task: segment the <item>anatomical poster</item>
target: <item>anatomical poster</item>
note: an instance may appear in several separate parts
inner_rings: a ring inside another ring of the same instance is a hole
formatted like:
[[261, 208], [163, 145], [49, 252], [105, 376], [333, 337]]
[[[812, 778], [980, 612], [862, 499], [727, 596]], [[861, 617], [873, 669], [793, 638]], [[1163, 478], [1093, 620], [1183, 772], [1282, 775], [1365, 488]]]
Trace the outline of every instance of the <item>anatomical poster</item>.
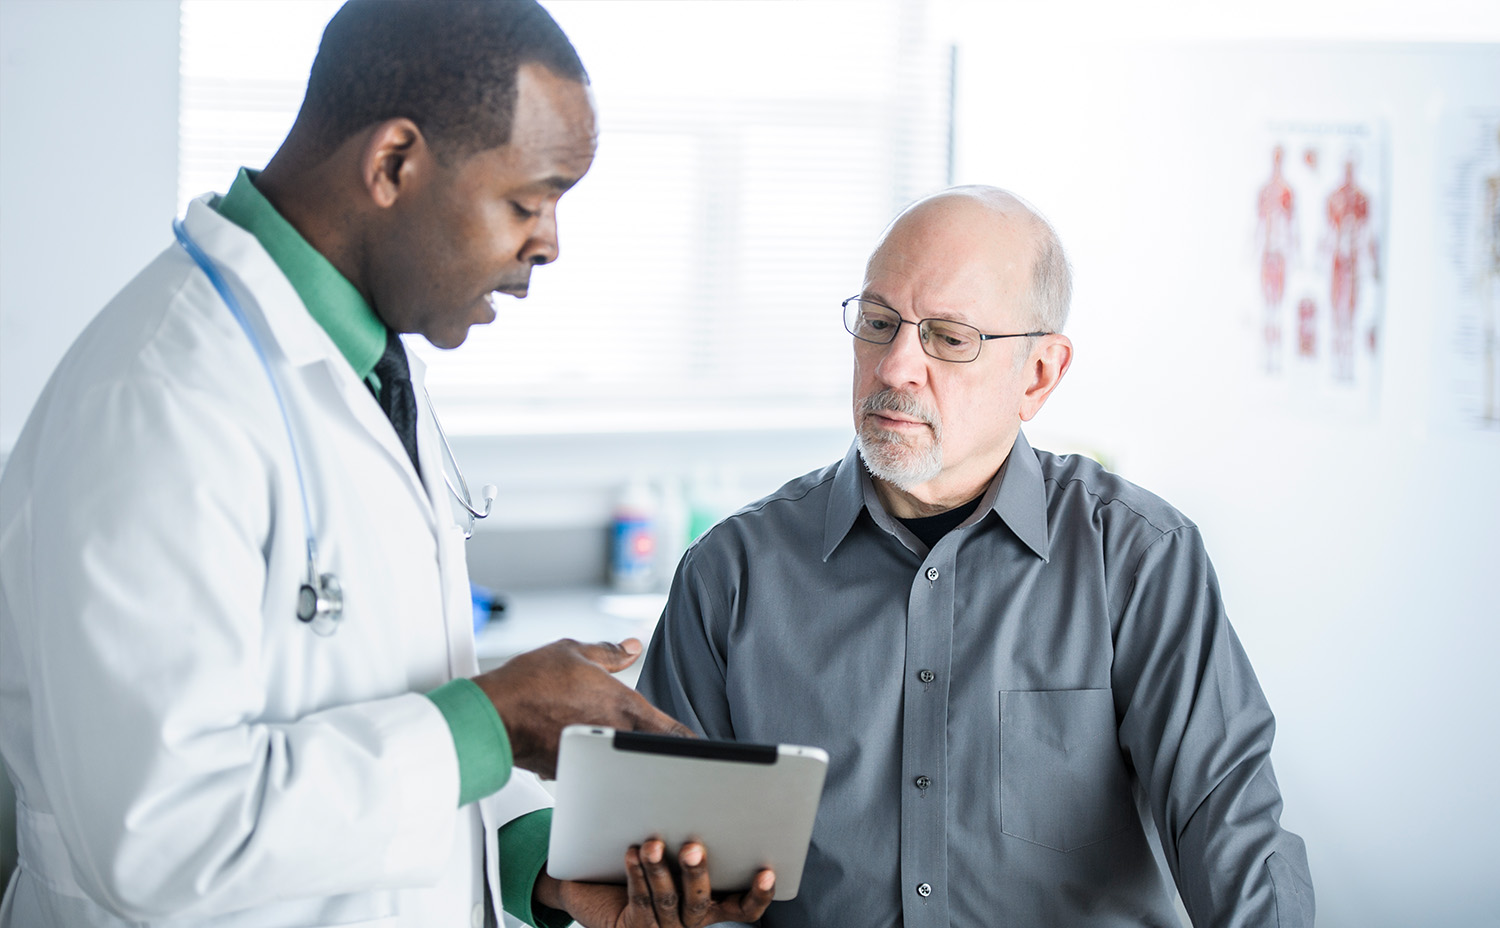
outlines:
[[1252, 310], [1246, 314], [1246, 348], [1258, 377], [1303, 410], [1337, 416], [1368, 417], [1377, 408], [1383, 337], [1383, 283], [1387, 269], [1385, 217], [1388, 213], [1384, 128], [1378, 121], [1274, 122], [1267, 126], [1258, 158], [1259, 168], [1245, 199], [1246, 225], [1254, 224]]
[[1439, 253], [1443, 256], [1439, 277], [1448, 285], [1437, 317], [1446, 323], [1437, 334], [1437, 385], [1449, 413], [1448, 422], [1462, 429], [1477, 429], [1500, 434], [1500, 108], [1445, 111], [1439, 125], [1438, 142], [1440, 225]]

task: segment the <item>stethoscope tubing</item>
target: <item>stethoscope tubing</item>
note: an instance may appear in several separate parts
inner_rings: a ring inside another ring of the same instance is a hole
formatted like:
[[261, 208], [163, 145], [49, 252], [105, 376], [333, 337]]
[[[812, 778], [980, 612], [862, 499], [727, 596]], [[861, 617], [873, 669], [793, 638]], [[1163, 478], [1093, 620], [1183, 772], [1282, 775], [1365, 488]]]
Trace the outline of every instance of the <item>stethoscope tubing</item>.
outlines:
[[178, 242], [207, 277], [237, 322], [245, 333], [264, 370], [276, 400], [278, 408], [289, 442], [298, 483], [299, 495], [303, 516], [309, 575], [309, 583], [317, 583], [317, 549], [301, 458], [283, 396], [269, 360], [239, 301], [213, 262], [188, 234], [181, 219], [173, 219], [173, 230]]
[[[470, 491], [443, 429], [439, 421], [430, 395], [424, 385], [423, 392], [446, 459], [452, 466], [459, 485], [454, 485], [453, 479], [449, 477], [446, 468], [443, 472], [444, 481], [455, 498], [464, 508], [473, 519], [483, 519], [488, 517], [493, 507], [495, 488], [488, 485], [484, 488], [485, 502], [483, 511], [472, 506]], [[466, 538], [470, 536], [471, 532], [466, 532]]]

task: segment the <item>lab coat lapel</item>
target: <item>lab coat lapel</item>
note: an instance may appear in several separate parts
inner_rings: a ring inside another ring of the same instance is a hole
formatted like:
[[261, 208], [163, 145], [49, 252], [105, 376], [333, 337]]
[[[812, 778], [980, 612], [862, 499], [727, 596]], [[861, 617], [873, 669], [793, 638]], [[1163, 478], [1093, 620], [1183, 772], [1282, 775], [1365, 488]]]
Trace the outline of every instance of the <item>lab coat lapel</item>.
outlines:
[[[302, 378], [310, 393], [343, 406], [369, 437], [404, 475], [408, 486], [434, 532], [441, 521], [421, 477], [414, 469], [397, 435], [368, 388], [361, 382], [326, 332], [309, 313], [289, 281], [253, 235], [218, 214], [210, 204], [213, 194], [192, 201], [184, 221], [191, 236], [219, 267], [243, 304], [250, 323], [276, 366], [278, 350], [289, 369], [285, 375]], [[428, 451], [421, 450], [424, 471], [431, 473], [427, 460]]]
[[434, 412], [425, 390], [425, 363], [415, 353], [407, 352], [411, 378], [418, 397], [418, 455], [436, 528], [439, 568], [443, 589], [445, 630], [450, 673], [456, 677], [470, 677], [478, 673], [477, 655], [474, 641], [472, 595], [469, 584], [463, 526], [445, 481], [445, 460]]
[[452, 522], [452, 507], [448, 503], [446, 486], [444, 482], [444, 460], [433, 412], [425, 387], [426, 364], [420, 356], [408, 349], [407, 354], [410, 378], [416, 395], [418, 457], [427, 500], [435, 515], [435, 523], [440, 527]]
[[[339, 399], [370, 438], [380, 446], [392, 465], [400, 469], [405, 476], [407, 486], [422, 509], [431, 528], [436, 530], [441, 521], [434, 508], [422, 475], [415, 470], [393, 426], [379, 406], [369, 388], [355, 376], [353, 371], [339, 354], [331, 358], [325, 358], [320, 365], [328, 372]], [[423, 472], [430, 472], [427, 463], [427, 452], [419, 429], [419, 456], [423, 463]]]

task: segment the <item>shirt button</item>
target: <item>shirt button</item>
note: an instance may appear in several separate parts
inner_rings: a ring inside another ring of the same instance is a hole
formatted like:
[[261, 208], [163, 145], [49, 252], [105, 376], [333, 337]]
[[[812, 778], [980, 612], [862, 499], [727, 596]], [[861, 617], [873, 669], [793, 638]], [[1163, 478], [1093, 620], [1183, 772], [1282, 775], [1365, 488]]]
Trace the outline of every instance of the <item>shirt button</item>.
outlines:
[[919, 680], [925, 684], [929, 684], [933, 682], [935, 678], [935, 674], [930, 669], [923, 669], [918, 673]]
[[932, 892], [932, 888], [929, 883], [924, 882], [919, 884], [916, 888], [917, 893], [924, 898], [930, 896]]
[[926, 578], [930, 581], [935, 581], [939, 578], [940, 574], [939, 570], [935, 567], [929, 567], [926, 573]]
[[924, 791], [931, 786], [931, 778], [925, 775], [922, 775], [915, 778], [915, 787]]

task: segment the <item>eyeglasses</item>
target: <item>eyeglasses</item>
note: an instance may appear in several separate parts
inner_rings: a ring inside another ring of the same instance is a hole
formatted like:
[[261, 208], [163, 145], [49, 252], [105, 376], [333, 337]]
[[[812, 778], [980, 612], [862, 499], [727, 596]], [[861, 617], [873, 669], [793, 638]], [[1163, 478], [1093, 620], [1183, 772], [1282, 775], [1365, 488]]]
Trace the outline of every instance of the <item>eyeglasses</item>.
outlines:
[[896, 310], [867, 299], [852, 297], [842, 302], [845, 329], [856, 338], [869, 343], [881, 345], [890, 344], [896, 337], [902, 324], [916, 325], [920, 343], [925, 353], [936, 359], [959, 363], [973, 362], [978, 356], [985, 340], [1041, 336], [1051, 333], [1035, 332], [995, 335], [982, 333], [971, 325], [947, 319], [929, 318], [914, 322], [903, 319]]

